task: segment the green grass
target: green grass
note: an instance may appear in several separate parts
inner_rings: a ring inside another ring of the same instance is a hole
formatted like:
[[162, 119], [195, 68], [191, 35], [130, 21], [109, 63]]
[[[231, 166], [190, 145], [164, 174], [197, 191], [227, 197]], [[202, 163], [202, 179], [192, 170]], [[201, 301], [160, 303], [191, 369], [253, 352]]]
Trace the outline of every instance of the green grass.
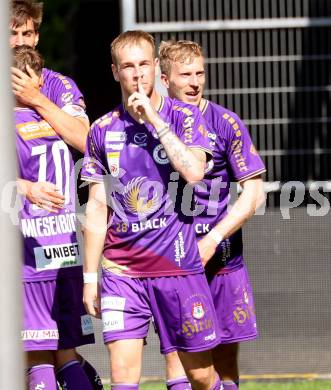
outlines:
[[[240, 390], [331, 390], [331, 381], [317, 380], [311, 381], [302, 381], [280, 382], [247, 382], [240, 385]], [[164, 383], [158, 382], [151, 382], [149, 383], [144, 383], [140, 385], [140, 390], [166, 390]], [[105, 384], [105, 390], [110, 390], [110, 386]]]

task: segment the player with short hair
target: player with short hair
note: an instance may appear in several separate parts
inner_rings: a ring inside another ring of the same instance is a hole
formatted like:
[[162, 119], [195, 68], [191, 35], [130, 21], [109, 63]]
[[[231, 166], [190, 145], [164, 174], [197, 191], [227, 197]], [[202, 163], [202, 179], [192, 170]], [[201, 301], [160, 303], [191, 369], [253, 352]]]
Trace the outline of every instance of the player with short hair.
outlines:
[[[93, 327], [91, 318], [86, 312], [82, 303], [82, 256], [76, 235], [75, 195], [76, 191], [73, 157], [68, 146], [47, 121], [42, 118], [35, 110], [24, 104], [18, 98], [15, 109], [16, 138], [20, 177], [31, 182], [54, 182], [64, 196], [64, 203], [62, 207], [50, 212], [43, 210], [26, 198], [22, 199], [23, 203], [20, 213], [20, 226], [23, 237], [23, 281], [24, 321], [22, 335], [24, 349], [27, 353], [27, 381], [30, 390], [42, 387], [50, 390], [57, 389], [57, 380], [65, 389], [103, 389], [102, 384], [98, 375], [93, 367], [76, 353], [75, 348], [82, 345], [94, 343]], [[34, 72], [41, 87], [43, 80], [43, 59], [32, 47], [25, 45], [13, 48], [13, 66], [25, 73], [28, 65]], [[57, 370], [55, 376], [54, 366]]]
[[[43, 79], [43, 86], [39, 88], [37, 76], [29, 66], [26, 73], [14, 67], [12, 67], [12, 82], [15, 95], [20, 102], [34, 109], [45, 119], [67, 144], [79, 151], [84, 152], [86, 138], [89, 128], [89, 121], [85, 111], [86, 109], [83, 96], [74, 81], [70, 78], [59, 73], [46, 68], [42, 69]], [[31, 0], [11, 0], [10, 40], [11, 48], [25, 44], [35, 48], [39, 40], [39, 29], [42, 19], [43, 3], [37, 3]], [[51, 210], [61, 207], [64, 199], [58, 188], [52, 183], [35, 183], [25, 180], [19, 180], [20, 191], [34, 203], [41, 207]]]
[[[185, 40], [173, 41], [161, 42], [159, 53], [162, 82], [167, 89], [170, 97], [198, 107], [208, 124], [208, 136], [213, 146], [213, 160], [207, 164], [203, 185], [197, 185], [195, 195], [198, 213], [194, 220], [199, 249], [205, 269], [219, 322], [221, 343], [212, 350], [214, 365], [221, 378], [225, 390], [239, 389], [238, 342], [257, 338], [256, 319], [252, 291], [243, 257], [243, 248], [241, 227], [255, 212], [265, 199], [261, 174], [266, 170], [252, 142], [247, 129], [238, 116], [229, 110], [204, 98], [205, 76], [204, 57], [201, 46], [194, 42]], [[186, 388], [184, 373], [175, 352], [167, 356], [167, 366], [168, 388], [172, 390], [181, 390]], [[243, 191], [230, 210], [228, 209], [230, 184], [238, 181]]]
[[[199, 256], [192, 223], [192, 217], [181, 201], [182, 193], [193, 191], [187, 183], [193, 184], [202, 179], [209, 148], [209, 141], [204, 135], [205, 123], [198, 110], [181, 102], [160, 96], [154, 88], [156, 60], [154, 41], [151, 35], [142, 31], [126, 31], [118, 36], [111, 44], [113, 76], [121, 85], [123, 104], [94, 122], [89, 134], [82, 172], [83, 179], [91, 182], [89, 199], [86, 211], [84, 276], [84, 300], [88, 313], [103, 318], [103, 334], [111, 359], [112, 390], [138, 390], [141, 371], [143, 340], [147, 335], [149, 323], [153, 315], [160, 339], [162, 354], [176, 349], [191, 381], [197, 390], [218, 390], [222, 387], [213, 366], [209, 349], [219, 343], [210, 293]], [[103, 253], [101, 291], [97, 290], [97, 272], [101, 253]], [[112, 210], [108, 214], [107, 202]]]

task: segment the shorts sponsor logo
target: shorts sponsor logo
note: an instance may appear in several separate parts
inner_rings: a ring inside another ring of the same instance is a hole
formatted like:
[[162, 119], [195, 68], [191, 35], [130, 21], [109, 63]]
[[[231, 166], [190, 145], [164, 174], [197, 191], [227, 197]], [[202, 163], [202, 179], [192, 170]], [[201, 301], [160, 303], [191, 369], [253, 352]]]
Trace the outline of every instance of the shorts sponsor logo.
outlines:
[[122, 311], [107, 311], [102, 313], [103, 328], [103, 332], [113, 331], [120, 330], [124, 330], [124, 312]]
[[200, 302], [198, 302], [193, 304], [192, 313], [193, 318], [198, 319], [202, 319], [204, 317], [205, 313], [205, 311], [202, 303]]
[[210, 332], [214, 332], [214, 319], [208, 305], [209, 299], [202, 293], [196, 292], [188, 297], [183, 303], [184, 312], [183, 313], [183, 320], [181, 328], [181, 331], [184, 336], [188, 338], [193, 338], [197, 335], [201, 333], [203, 337], [205, 333], [210, 335]]
[[41, 390], [46, 388], [46, 386], [44, 382], [43, 381], [41, 382], [35, 386], [34, 390]]
[[244, 289], [243, 290], [243, 296], [245, 304], [248, 304], [249, 303], [249, 299], [247, 291]]
[[122, 311], [124, 310], [126, 298], [121, 297], [117, 297], [110, 296], [106, 297], [103, 297], [101, 300], [101, 309], [110, 309]]
[[94, 333], [92, 318], [90, 315], [86, 314], [81, 316], [81, 322], [82, 334], [85, 335], [89, 335]]
[[169, 163], [169, 160], [165, 151], [163, 145], [160, 144], [156, 146], [153, 152], [153, 157], [156, 162], [161, 165], [164, 165]]
[[40, 271], [51, 269], [55, 269], [64, 268], [75, 266], [82, 265], [82, 259], [81, 257], [78, 242], [75, 243], [58, 245], [38, 247], [34, 248], [35, 260], [37, 270]]
[[107, 131], [106, 134], [106, 142], [125, 142], [126, 140], [126, 134], [125, 132], [113, 131]]
[[211, 340], [209, 341], [211, 341], [216, 339], [216, 335], [215, 330], [212, 334], [205, 336], [204, 340], [207, 341]]
[[34, 340], [58, 340], [59, 338], [59, 333], [57, 329], [45, 329], [41, 330], [25, 330], [21, 332], [21, 336], [23, 341]]
[[252, 318], [255, 322], [255, 311], [253, 306], [252, 305], [248, 305], [245, 307], [237, 306], [235, 310], [233, 312], [233, 319], [235, 323], [240, 326], [246, 323], [247, 320], [251, 320], [252, 322]]

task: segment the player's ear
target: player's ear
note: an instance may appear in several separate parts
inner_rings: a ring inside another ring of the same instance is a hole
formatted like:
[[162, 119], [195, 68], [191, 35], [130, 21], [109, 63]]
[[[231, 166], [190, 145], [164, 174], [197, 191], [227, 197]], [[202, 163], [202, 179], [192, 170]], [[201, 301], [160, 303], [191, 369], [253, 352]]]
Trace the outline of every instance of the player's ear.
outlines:
[[162, 73], [161, 74], [160, 76], [162, 84], [167, 88], [169, 88], [169, 80], [166, 74]]
[[112, 64], [111, 67], [114, 79], [118, 82], [119, 81], [118, 72], [116, 65]]
[[34, 47], [33, 47], [34, 49], [37, 45], [39, 41], [39, 32], [35, 32]]
[[39, 87], [42, 87], [44, 83], [44, 79], [42, 73], [39, 78]]

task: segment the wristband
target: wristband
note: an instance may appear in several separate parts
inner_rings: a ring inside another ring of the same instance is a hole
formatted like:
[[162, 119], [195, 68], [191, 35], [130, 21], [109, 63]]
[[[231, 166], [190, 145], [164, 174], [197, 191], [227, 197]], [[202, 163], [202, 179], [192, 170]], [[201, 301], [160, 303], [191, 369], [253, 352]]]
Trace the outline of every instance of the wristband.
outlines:
[[166, 122], [165, 126], [158, 131], [157, 130], [157, 134], [159, 139], [165, 135], [170, 131], [170, 125], [167, 123]]
[[208, 234], [208, 236], [214, 240], [217, 245], [218, 245], [223, 241], [223, 237], [222, 236], [216, 229], [212, 229]]
[[90, 273], [86, 272], [88, 273], [83, 273], [83, 278], [84, 284], [91, 283], [97, 283], [98, 281], [98, 274], [97, 272], [93, 273]]

